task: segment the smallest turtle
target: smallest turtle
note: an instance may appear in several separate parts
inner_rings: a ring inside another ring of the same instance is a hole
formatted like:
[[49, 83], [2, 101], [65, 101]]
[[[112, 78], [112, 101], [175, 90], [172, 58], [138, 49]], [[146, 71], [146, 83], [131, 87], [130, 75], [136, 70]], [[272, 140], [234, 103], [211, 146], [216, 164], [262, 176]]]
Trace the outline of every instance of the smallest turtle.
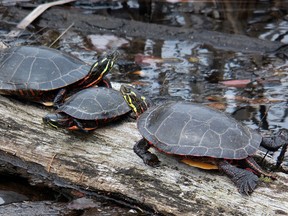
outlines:
[[117, 91], [111, 88], [99, 87], [94, 87], [82, 90], [73, 95], [63, 104], [57, 109], [55, 113], [47, 114], [43, 119], [44, 123], [51, 126], [55, 128], [65, 128], [71, 130], [78, 130], [86, 132], [93, 130], [101, 126], [117, 119], [127, 114], [131, 111], [130, 107], [127, 105], [119, 91]]
[[270, 150], [275, 150], [288, 141], [288, 133], [286, 129], [279, 131], [276, 139], [270, 138], [262, 138], [260, 134], [239, 122], [230, 116], [222, 112], [200, 104], [182, 101], [176, 102], [168, 102], [157, 106], [153, 106], [152, 102], [130, 86], [122, 85], [120, 90], [127, 103], [136, 114], [137, 118], [137, 127], [143, 138], [134, 145], [134, 152], [142, 159], [145, 164], [152, 166], [158, 166], [160, 162], [157, 156], [148, 150], [152, 146], [162, 152], [183, 158], [183, 162], [192, 165], [197, 165], [197, 167], [206, 169], [217, 168], [224, 172], [234, 183], [241, 194], [248, 194], [253, 192], [257, 185], [259, 176], [261, 175], [275, 179], [274, 175], [263, 170], [254, 160], [252, 156], [256, 153], [260, 145]]

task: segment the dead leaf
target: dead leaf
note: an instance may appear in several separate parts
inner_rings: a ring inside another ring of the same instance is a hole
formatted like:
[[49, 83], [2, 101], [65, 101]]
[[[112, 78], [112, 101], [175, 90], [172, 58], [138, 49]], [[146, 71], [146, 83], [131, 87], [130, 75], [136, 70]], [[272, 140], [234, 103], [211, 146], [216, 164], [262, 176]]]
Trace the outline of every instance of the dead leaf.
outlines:
[[220, 83], [226, 86], [230, 87], [241, 88], [245, 88], [247, 85], [248, 84], [252, 81], [248, 79], [243, 79], [245, 80], [231, 80], [221, 81]]

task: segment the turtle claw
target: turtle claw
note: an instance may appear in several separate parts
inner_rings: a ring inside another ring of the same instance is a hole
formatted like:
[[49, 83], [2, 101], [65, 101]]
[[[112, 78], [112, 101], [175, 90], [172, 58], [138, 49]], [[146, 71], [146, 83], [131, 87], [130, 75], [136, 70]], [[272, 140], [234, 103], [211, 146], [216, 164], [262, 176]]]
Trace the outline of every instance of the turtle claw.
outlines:
[[246, 195], [248, 195], [252, 193], [255, 189], [257, 185], [259, 178], [253, 172], [243, 169], [236, 167], [224, 160], [219, 163], [219, 167], [227, 176], [231, 178], [231, 179], [237, 187], [240, 193]]
[[148, 151], [148, 155], [146, 152], [145, 156], [143, 155], [144, 157], [142, 158], [145, 164], [146, 164], [152, 167], [158, 167], [160, 164], [160, 162], [157, 156], [156, 155], [149, 152]]
[[259, 178], [254, 174], [251, 172], [247, 170], [241, 170], [231, 179], [237, 187], [240, 193], [246, 195], [250, 195], [255, 189], [258, 183]]

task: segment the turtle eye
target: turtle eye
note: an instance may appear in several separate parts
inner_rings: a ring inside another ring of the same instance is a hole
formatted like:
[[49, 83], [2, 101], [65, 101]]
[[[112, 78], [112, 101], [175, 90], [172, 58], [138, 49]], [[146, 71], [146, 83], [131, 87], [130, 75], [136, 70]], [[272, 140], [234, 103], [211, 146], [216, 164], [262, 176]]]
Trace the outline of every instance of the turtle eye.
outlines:
[[43, 116], [43, 120], [44, 124], [48, 125], [56, 129], [58, 129], [58, 126], [57, 115], [51, 114], [46, 115], [44, 118]]

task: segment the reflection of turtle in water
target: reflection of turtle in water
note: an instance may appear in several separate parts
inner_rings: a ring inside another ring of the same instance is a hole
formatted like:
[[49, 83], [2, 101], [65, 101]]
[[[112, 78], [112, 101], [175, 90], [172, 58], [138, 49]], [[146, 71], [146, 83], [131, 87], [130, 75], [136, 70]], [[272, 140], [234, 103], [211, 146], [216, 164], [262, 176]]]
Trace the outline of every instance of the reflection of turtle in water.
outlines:
[[56, 113], [46, 115], [43, 119], [44, 123], [45, 123], [55, 128], [59, 127], [64, 128], [71, 130], [75, 130], [88, 131], [95, 129], [124, 115], [130, 112], [132, 110], [130, 108], [124, 100], [120, 92], [115, 90], [111, 88], [100, 87], [94, 88], [93, 87], [82, 90], [77, 93], [73, 95], [62, 105], [56, 110]]
[[[160, 151], [165, 153], [184, 157], [187, 163], [187, 159], [196, 160], [197, 166], [203, 168], [203, 165], [209, 163], [211, 167], [217, 167], [230, 177], [241, 193], [248, 194], [254, 191], [258, 181], [258, 176], [262, 175], [276, 179], [273, 175], [264, 171], [260, 167], [251, 156], [256, 152], [261, 143], [264, 146], [273, 148], [271, 139], [264, 139], [256, 132], [237, 121], [233, 118], [219, 111], [199, 104], [187, 102], [169, 102], [158, 106], [154, 106], [150, 108], [151, 102], [134, 89], [123, 85], [120, 90], [128, 104], [139, 117], [137, 123], [138, 128], [143, 138], [135, 144], [134, 149], [135, 153], [147, 164], [151, 166], [157, 166], [160, 162], [155, 154], [147, 151], [152, 145]], [[287, 129], [279, 132], [283, 139], [287, 139]], [[283, 143], [279, 143], [275, 148], [278, 148]], [[244, 169], [249, 167], [251, 171]]]
[[57, 50], [45, 47], [20, 46], [6, 49], [0, 52], [0, 94], [13, 95], [50, 106], [55, 102], [57, 107], [59, 100], [66, 91], [74, 91], [98, 84], [110, 87], [110, 83], [103, 79], [113, 66], [118, 54], [116, 52], [100, 57], [91, 67], [77, 58], [64, 53]]

